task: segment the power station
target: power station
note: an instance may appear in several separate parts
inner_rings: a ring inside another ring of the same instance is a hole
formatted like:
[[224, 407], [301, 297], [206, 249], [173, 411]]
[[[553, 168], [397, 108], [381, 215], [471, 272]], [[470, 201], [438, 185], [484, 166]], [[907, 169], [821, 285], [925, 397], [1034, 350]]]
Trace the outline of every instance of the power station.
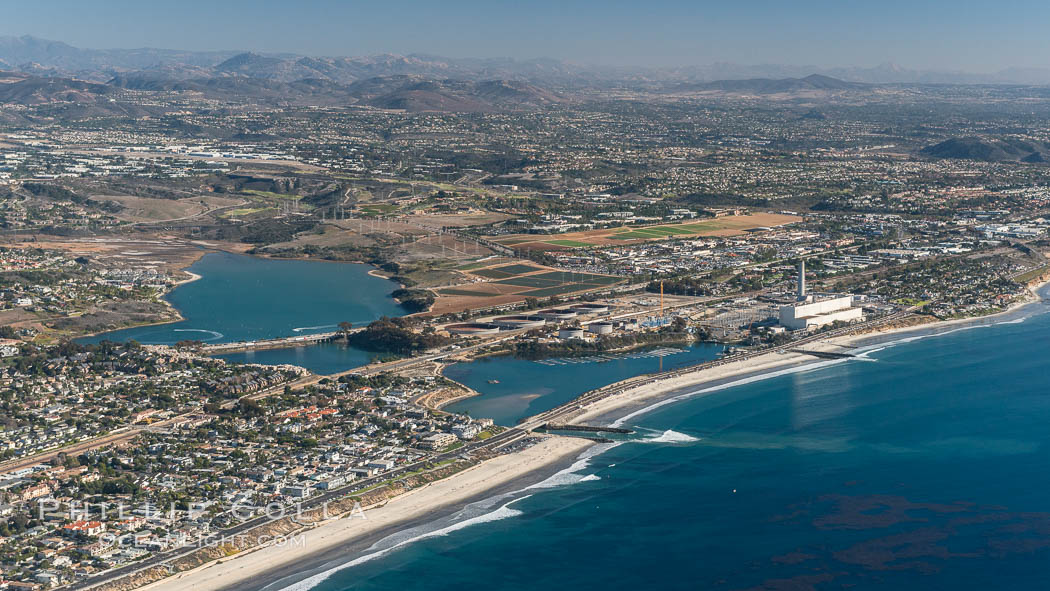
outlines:
[[852, 322], [863, 320], [863, 309], [853, 306], [853, 295], [846, 294], [811, 295], [807, 293], [805, 274], [805, 260], [800, 260], [798, 266], [798, 273], [796, 297], [796, 303], [781, 306], [779, 310], [779, 324], [790, 330], [807, 330], [827, 325], [837, 321]]

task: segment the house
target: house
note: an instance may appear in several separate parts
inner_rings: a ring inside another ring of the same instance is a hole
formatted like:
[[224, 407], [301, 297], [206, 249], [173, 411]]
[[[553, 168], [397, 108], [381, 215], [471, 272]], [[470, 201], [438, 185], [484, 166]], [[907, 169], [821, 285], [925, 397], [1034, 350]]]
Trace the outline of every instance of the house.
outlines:
[[457, 436], [450, 433], [437, 432], [429, 434], [422, 439], [420, 443], [420, 447], [431, 450], [436, 450], [443, 449], [457, 442], [458, 440]]
[[97, 521], [90, 521], [80, 520], [63, 526], [64, 532], [71, 535], [90, 536], [96, 536], [105, 531], [106, 527], [104, 523]]
[[380, 470], [390, 470], [395, 466], [395, 462], [392, 460], [370, 460], [366, 465], [366, 467], [373, 468]]
[[475, 424], [463, 424], [454, 426], [451, 430], [452, 434], [462, 440], [472, 440], [480, 434], [481, 430], [479, 426]]
[[283, 487], [281, 491], [283, 495], [299, 499], [303, 499], [308, 498], [311, 494], [311, 488], [307, 486], [293, 485], [289, 486]]

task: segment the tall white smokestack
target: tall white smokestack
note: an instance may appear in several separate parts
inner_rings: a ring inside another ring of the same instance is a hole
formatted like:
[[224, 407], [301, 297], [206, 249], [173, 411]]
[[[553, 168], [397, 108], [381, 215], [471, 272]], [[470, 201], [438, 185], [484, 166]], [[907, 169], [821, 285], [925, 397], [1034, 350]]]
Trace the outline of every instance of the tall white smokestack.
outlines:
[[805, 260], [800, 258], [798, 266], [797, 295], [797, 300], [801, 302], [806, 300], [805, 268]]

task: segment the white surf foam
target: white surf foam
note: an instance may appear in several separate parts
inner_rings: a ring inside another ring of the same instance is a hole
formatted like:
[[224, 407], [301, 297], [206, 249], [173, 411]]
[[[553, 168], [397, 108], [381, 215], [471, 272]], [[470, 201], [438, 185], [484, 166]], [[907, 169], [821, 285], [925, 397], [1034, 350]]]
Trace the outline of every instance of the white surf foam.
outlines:
[[655, 436], [635, 441], [645, 443], [687, 443], [699, 441], [699, 438], [669, 429]]
[[[510, 507], [513, 503], [530, 497], [532, 494], [521, 494], [533, 490], [539, 490], [571, 485], [581, 482], [596, 481], [601, 479], [597, 474], [577, 474], [590, 465], [591, 459], [621, 444], [622, 441], [591, 446], [582, 452], [572, 465], [554, 474], [542, 481], [519, 490], [503, 494], [476, 502], [466, 507], [452, 519], [480, 510], [485, 512], [480, 514], [428, 532], [424, 530], [429, 524], [407, 530], [381, 540], [375, 544], [361, 556], [348, 562], [340, 564], [285, 587], [279, 587], [280, 591], [307, 591], [320, 584], [338, 572], [383, 556], [393, 551], [418, 541], [438, 537], [476, 525], [507, 519], [524, 513]], [[498, 505], [496, 509], [489, 511], [485, 510]]]
[[292, 328], [293, 332], [299, 332], [313, 330], [319, 330], [324, 329], [337, 328], [338, 325], [330, 324], [331, 325], [310, 326], [306, 327], [302, 327]]
[[595, 474], [583, 475], [578, 473], [589, 467], [592, 458], [620, 445], [623, 442], [614, 442], [595, 445], [583, 451], [573, 464], [563, 469], [540, 482], [529, 486], [516, 493], [508, 493], [512, 495], [529, 490], [546, 489], [570, 485], [585, 481], [592, 476], [591, 480], [600, 479]]
[[529, 497], [525, 496], [511, 501], [490, 512], [429, 532], [414, 536], [400, 541], [388, 547], [366, 554], [355, 559], [317, 574], [284, 588], [283, 591], [306, 591], [322, 583], [336, 573], [383, 556], [395, 550], [420, 540], [444, 536], [456, 531], [475, 525], [497, 521], [521, 515], [522, 511], [510, 508], [510, 504]]
[[173, 329], [173, 332], [196, 332], [203, 333], [211, 335], [211, 338], [205, 340], [213, 340], [221, 338], [224, 336], [223, 333], [211, 330], [199, 329]]

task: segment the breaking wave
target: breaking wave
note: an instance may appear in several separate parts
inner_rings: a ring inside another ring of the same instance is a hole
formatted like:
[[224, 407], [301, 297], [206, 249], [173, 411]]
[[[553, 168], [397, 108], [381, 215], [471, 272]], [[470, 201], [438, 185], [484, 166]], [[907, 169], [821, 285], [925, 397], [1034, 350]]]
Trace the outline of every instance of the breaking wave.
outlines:
[[621, 444], [622, 442], [595, 445], [583, 451], [571, 465], [555, 473], [542, 481], [519, 490], [506, 493], [472, 503], [450, 517], [425, 524], [396, 533], [375, 543], [360, 556], [347, 562], [336, 565], [295, 583], [282, 587], [279, 582], [264, 588], [265, 590], [278, 589], [282, 591], [307, 591], [322, 583], [338, 572], [373, 560], [415, 542], [442, 536], [476, 525], [508, 519], [521, 515], [522, 511], [510, 506], [533, 495], [528, 491], [548, 489], [599, 480], [599, 475], [578, 473], [589, 466], [592, 458]]
[[374, 549], [380, 544], [391, 539], [381, 541], [373, 546], [374, 550], [346, 563], [336, 566], [286, 587], [282, 591], [305, 591], [314, 587], [323, 582], [339, 571], [356, 566], [383, 556], [395, 550], [420, 540], [444, 536], [456, 531], [475, 525], [497, 521], [521, 515], [522, 511], [510, 508], [510, 504], [529, 497], [525, 496], [508, 502], [494, 510], [438, 529], [402, 539], [380, 549]]

